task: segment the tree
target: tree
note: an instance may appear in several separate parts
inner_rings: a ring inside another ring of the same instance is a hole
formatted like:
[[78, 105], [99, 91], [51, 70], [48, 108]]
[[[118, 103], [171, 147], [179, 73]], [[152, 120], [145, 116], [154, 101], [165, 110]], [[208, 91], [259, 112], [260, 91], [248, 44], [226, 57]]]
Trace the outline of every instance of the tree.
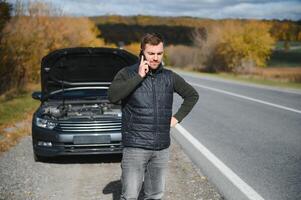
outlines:
[[[103, 46], [104, 42], [97, 37], [100, 33], [94, 23], [87, 18], [82, 17], [78, 18], [73, 17], [61, 16], [57, 9], [52, 8], [50, 5], [39, 2], [34, 2], [24, 9], [15, 8], [18, 10], [18, 15], [14, 16], [6, 25], [3, 30], [4, 36], [1, 42], [3, 49], [0, 53], [0, 60], [2, 64], [0, 70], [0, 76], [1, 80], [0, 85], [0, 94], [12, 88], [23, 89], [27, 83], [34, 82], [38, 82], [40, 79], [40, 63], [43, 56], [56, 49], [69, 47], [90, 46]], [[24, 14], [28, 12], [28, 16]]]
[[198, 47], [199, 51], [198, 52], [197, 60], [200, 62], [197, 68], [198, 70], [203, 71], [213, 72], [222, 69], [217, 69], [217, 66], [221, 66], [218, 64], [219, 60], [216, 53], [217, 47], [220, 42], [221, 42], [222, 36], [222, 27], [219, 25], [212, 25], [210, 26], [202, 27], [195, 29], [195, 30], [192, 35], [193, 35], [194, 45]]
[[225, 71], [234, 71], [243, 70], [247, 67], [255, 66], [262, 67], [266, 66], [266, 60], [268, 59], [275, 41], [271, 36], [269, 32], [270, 27], [267, 23], [256, 21], [225, 21], [221, 24], [207, 27], [207, 37], [203, 40], [199, 35], [195, 35], [195, 42], [200, 48], [201, 54], [205, 57], [204, 61], [210, 71], [216, 71], [220, 70]]
[[272, 24], [271, 30], [270, 31], [272, 35], [276, 40], [283, 41], [284, 43], [284, 48], [285, 50], [289, 50], [290, 48], [290, 42], [293, 41], [300, 41], [301, 39], [299, 36], [301, 33], [301, 25], [293, 21], [287, 20], [283, 20], [285, 21], [274, 21]]
[[11, 17], [12, 6], [4, 0], [0, 0], [0, 32], [1, 32], [3, 28], [6, 23]]

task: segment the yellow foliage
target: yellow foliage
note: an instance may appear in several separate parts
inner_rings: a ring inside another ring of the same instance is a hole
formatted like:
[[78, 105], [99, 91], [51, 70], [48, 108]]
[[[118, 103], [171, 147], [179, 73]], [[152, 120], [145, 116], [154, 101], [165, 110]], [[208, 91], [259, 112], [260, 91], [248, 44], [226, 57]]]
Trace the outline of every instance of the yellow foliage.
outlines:
[[131, 43], [131, 44], [124, 46], [124, 49], [138, 56], [140, 52], [140, 43]]
[[298, 37], [298, 36], [301, 32], [301, 27], [297, 22], [289, 21], [275, 21], [272, 25], [271, 32], [274, 37], [278, 40], [283, 41], [294, 41], [299, 40], [299, 42], [301, 38]]
[[194, 32], [194, 42], [199, 49], [199, 54], [206, 71], [244, 71], [256, 66], [261, 67], [266, 66], [266, 61], [270, 55], [275, 42], [274, 38], [270, 34], [271, 23], [254, 20], [241, 21], [223, 20], [220, 24], [207, 27], [201, 27]]
[[3, 30], [3, 36], [1, 41], [0, 66], [0, 76], [1, 80], [0, 87], [0, 92], [11, 87], [22, 87], [29, 82], [37, 82], [40, 78], [40, 64], [42, 57], [53, 50], [61, 48], [87, 46], [93, 47], [106, 45], [102, 39], [97, 38], [100, 34], [100, 33], [95, 24], [89, 19], [85, 17], [77, 17], [58, 16], [56, 9], [54, 15], [51, 14], [52, 10], [45, 3], [35, 2], [28, 7], [28, 11], [29, 15], [18, 15], [13, 17], [6, 25]]
[[257, 66], [262, 67], [266, 66], [266, 60], [268, 59], [272, 49], [275, 42], [269, 33], [270, 26], [267, 23], [255, 21], [250, 21], [242, 23], [235, 23], [230, 21], [224, 23], [222, 29], [222, 33], [221, 40], [216, 49], [217, 56], [223, 59], [228, 68], [233, 69], [237, 67], [241, 67], [246, 62], [253, 62]]
[[297, 36], [297, 40], [300, 41], [301, 41], [301, 31], [300, 31]]

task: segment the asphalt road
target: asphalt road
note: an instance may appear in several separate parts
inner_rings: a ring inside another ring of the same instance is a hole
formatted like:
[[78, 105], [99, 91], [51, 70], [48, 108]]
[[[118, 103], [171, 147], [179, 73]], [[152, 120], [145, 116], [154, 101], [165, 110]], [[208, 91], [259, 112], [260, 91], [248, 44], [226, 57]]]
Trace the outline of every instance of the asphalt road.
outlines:
[[[228, 81], [223, 81], [210, 78], [203, 78], [194, 75], [182, 74], [185, 80], [193, 84], [201, 97], [191, 114], [180, 124], [188, 131], [234, 172], [244, 181], [266, 200], [292, 200], [301, 199], [301, 92], [287, 91], [279, 89], [273, 89], [262, 87], [256, 87], [245, 84], [239, 84]], [[180, 104], [180, 98], [176, 95], [174, 109], [175, 111]]]

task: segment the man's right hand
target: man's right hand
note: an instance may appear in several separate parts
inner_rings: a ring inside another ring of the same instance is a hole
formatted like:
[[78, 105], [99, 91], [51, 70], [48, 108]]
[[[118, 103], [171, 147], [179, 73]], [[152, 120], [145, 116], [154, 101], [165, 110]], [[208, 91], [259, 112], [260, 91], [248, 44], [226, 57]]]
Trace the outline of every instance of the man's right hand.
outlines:
[[140, 63], [138, 73], [143, 79], [145, 77], [149, 70], [149, 62], [146, 60], [144, 60], [144, 56], [142, 54]]

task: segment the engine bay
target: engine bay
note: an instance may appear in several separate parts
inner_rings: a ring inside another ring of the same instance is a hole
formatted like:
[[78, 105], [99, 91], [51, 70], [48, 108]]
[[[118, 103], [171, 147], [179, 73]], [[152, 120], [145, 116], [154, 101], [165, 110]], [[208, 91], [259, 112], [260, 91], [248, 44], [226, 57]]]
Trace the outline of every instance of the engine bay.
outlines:
[[107, 116], [112, 117], [121, 117], [121, 111], [120, 106], [105, 102], [101, 102], [103, 103], [89, 103], [85, 104], [79, 103], [81, 104], [69, 103], [56, 105], [54, 104], [47, 104], [42, 105], [40, 112], [42, 117], [47, 119], [58, 120], [62, 120], [72, 118], [84, 118], [91, 119], [103, 117]]

